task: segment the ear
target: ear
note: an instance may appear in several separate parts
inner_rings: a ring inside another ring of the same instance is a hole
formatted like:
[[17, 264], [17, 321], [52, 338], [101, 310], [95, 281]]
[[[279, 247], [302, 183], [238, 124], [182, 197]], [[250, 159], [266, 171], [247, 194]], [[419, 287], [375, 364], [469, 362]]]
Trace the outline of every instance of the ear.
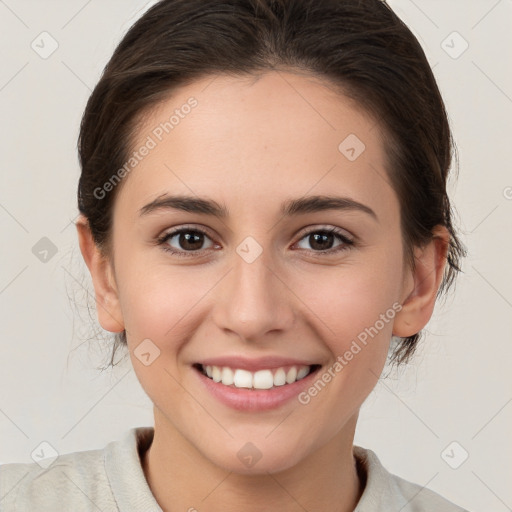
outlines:
[[96, 308], [100, 325], [106, 330], [112, 332], [123, 332], [124, 326], [113, 269], [110, 260], [103, 254], [94, 241], [87, 218], [82, 215], [80, 215], [76, 223], [80, 248], [82, 255], [91, 275], [95, 292]]
[[422, 248], [415, 248], [416, 270], [408, 269], [407, 286], [404, 290], [405, 299], [401, 302], [402, 308], [395, 316], [393, 327], [393, 334], [400, 337], [406, 337], [414, 335], [423, 329], [430, 319], [433, 312], [437, 293], [442, 280], [446, 264], [450, 238], [449, 232], [445, 226], [436, 226], [433, 230], [434, 237], [429, 244]]

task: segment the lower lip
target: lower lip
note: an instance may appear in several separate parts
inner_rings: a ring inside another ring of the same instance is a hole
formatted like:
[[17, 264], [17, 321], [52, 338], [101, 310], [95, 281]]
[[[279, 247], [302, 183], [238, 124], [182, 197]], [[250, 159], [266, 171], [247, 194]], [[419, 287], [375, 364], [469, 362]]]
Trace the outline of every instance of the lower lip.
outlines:
[[291, 384], [274, 387], [267, 390], [259, 390], [244, 388], [236, 388], [218, 383], [209, 378], [196, 369], [192, 369], [198, 376], [200, 380], [209, 392], [222, 403], [236, 410], [245, 411], [258, 411], [269, 410], [278, 408], [298, 395], [302, 391], [309, 386], [314, 377], [320, 369], [319, 367], [304, 378]]

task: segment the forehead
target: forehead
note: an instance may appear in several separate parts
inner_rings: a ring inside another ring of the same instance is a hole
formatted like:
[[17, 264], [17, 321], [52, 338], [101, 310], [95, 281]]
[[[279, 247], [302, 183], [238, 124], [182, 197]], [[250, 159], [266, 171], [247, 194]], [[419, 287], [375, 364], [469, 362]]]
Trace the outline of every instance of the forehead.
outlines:
[[136, 152], [145, 145], [150, 148], [130, 172], [122, 194], [129, 205], [141, 207], [163, 193], [176, 193], [206, 195], [226, 203], [248, 204], [255, 199], [271, 208], [274, 199], [280, 203], [283, 196], [298, 197], [309, 193], [328, 194], [336, 192], [373, 205], [376, 210], [393, 207], [396, 200], [384, 167], [386, 158], [379, 127], [374, 120], [353, 102], [316, 77], [289, 72], [270, 71], [257, 76], [236, 77], [223, 75], [209, 76], [177, 89], [168, 99], [146, 114], [136, 129], [136, 141], [131, 150]]

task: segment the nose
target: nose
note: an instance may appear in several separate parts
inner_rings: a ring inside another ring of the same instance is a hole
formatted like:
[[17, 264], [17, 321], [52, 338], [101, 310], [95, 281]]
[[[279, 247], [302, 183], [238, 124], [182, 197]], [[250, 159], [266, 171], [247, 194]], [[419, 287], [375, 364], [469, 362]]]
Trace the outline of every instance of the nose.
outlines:
[[274, 336], [291, 328], [295, 319], [294, 302], [294, 294], [287, 284], [286, 276], [272, 262], [271, 258], [266, 256], [271, 250], [265, 250], [254, 261], [250, 262], [235, 252], [233, 259], [233, 265], [227, 275], [223, 279], [215, 301], [213, 319], [218, 328], [226, 332], [236, 333], [243, 341], [260, 342]]

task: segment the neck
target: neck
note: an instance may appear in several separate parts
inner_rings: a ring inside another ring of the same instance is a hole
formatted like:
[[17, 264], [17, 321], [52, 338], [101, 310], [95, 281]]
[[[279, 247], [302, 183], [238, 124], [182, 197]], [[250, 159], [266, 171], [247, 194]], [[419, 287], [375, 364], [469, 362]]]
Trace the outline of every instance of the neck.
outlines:
[[152, 444], [142, 457], [142, 465], [146, 479], [157, 501], [164, 512], [183, 510], [194, 512], [253, 512], [272, 509], [284, 512], [318, 512], [328, 510], [339, 512], [352, 512], [360, 498], [364, 485], [358, 474], [358, 469], [352, 450], [352, 445], [357, 417], [353, 418], [345, 429], [298, 464], [284, 471], [253, 475], [239, 474], [217, 466], [203, 456], [168, 422], [158, 421], [158, 416], [155, 412], [155, 430]]

